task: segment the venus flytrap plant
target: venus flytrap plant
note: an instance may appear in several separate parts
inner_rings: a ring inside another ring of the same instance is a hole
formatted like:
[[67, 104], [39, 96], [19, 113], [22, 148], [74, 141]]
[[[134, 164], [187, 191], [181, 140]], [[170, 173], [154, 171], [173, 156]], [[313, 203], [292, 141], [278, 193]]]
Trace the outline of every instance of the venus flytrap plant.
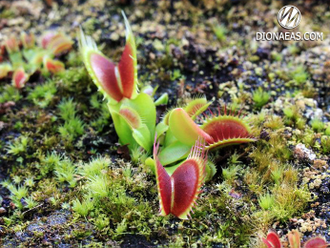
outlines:
[[[300, 247], [307, 248], [324, 248], [329, 247], [329, 245], [324, 238], [320, 237], [316, 237], [308, 239], [302, 246], [301, 243], [300, 233], [296, 230], [292, 230], [287, 235], [290, 247], [291, 248], [302, 248]], [[282, 248], [283, 246], [279, 236], [278, 235], [275, 231], [269, 231], [266, 238], [262, 238], [262, 240], [267, 247], [268, 248]]]
[[12, 84], [15, 88], [19, 89], [23, 88], [27, 81], [28, 81], [29, 77], [29, 75], [25, 72], [24, 68], [20, 67], [21, 68], [16, 69], [13, 74], [12, 80]]
[[46, 70], [53, 74], [56, 74], [60, 72], [65, 71], [65, 65], [61, 61], [52, 59], [47, 56], [45, 56], [43, 60], [43, 65]]
[[[163, 148], [160, 153], [160, 161], [167, 165], [186, 157], [187, 153], [198, 137], [202, 137], [206, 142], [206, 150], [214, 150], [229, 145], [251, 142], [255, 140], [252, 136], [249, 126], [240, 118], [240, 114], [236, 115], [232, 113], [228, 113], [225, 108], [223, 115], [219, 114], [219, 115], [212, 114], [204, 119], [202, 125], [197, 125], [194, 121], [197, 115], [204, 112], [209, 104], [205, 102], [202, 104], [194, 104], [195, 108], [177, 108], [171, 111], [165, 118], [165, 123], [168, 123], [168, 130], [166, 130], [165, 139], [163, 143]], [[194, 103], [198, 103], [201, 99], [195, 100]], [[157, 131], [160, 129], [157, 125]]]
[[19, 50], [19, 43], [13, 34], [12, 36], [11, 36], [5, 40], [5, 46], [9, 56], [11, 62], [14, 68], [15, 67], [19, 67], [23, 65], [23, 59], [22, 55]]
[[82, 30], [80, 30], [79, 44], [81, 53], [86, 67], [95, 84], [108, 100], [112, 103], [119, 103], [123, 98], [134, 99], [137, 95], [137, 63], [135, 42], [131, 28], [124, 13], [123, 13], [126, 29], [126, 45], [119, 63], [117, 65], [99, 51], [93, 39], [89, 36], [85, 36]]
[[11, 64], [7, 63], [4, 63], [0, 64], [0, 79], [5, 78], [8, 74], [11, 70], [12, 72], [12, 68]]
[[[185, 120], [185, 122], [190, 129], [192, 135], [200, 134], [204, 137], [208, 144], [205, 148], [211, 150], [231, 144], [234, 144], [250, 142], [256, 140], [252, 137], [249, 126], [241, 119], [239, 115], [235, 116], [235, 115], [231, 113], [227, 113], [226, 108], [223, 115], [215, 115], [213, 114], [205, 119], [200, 127], [196, 124], [191, 122], [187, 117], [184, 111], [177, 109], [172, 114], [170, 118], [170, 127], [173, 131], [176, 137], [182, 140], [179, 133], [180, 129], [178, 125], [175, 124], [181, 120]], [[192, 141], [187, 140], [187, 143]]]
[[42, 36], [41, 40], [41, 44], [43, 48], [43, 49], [48, 50], [55, 56], [68, 52], [72, 47], [73, 42], [71, 38], [60, 32], [59, 33], [49, 32]]
[[[169, 126], [169, 117], [174, 110], [173, 108], [165, 115], [162, 122], [158, 123], [156, 128], [157, 138], [160, 138], [161, 145], [163, 146], [159, 156], [161, 163], [165, 166], [177, 161], [183, 159], [187, 157], [191, 148], [191, 145], [188, 145], [178, 140], [173, 134]], [[208, 102], [205, 97], [198, 97], [200, 98], [192, 99], [188, 100], [188, 102], [183, 108], [192, 119], [196, 119], [198, 115], [205, 111], [212, 102]]]
[[21, 34], [21, 40], [23, 45], [23, 49], [22, 52], [23, 56], [27, 61], [31, 61], [35, 55], [35, 38], [34, 34], [28, 34], [24, 32], [24, 33]]
[[[0, 64], [0, 79], [8, 76], [11, 71], [14, 71], [12, 78], [12, 85], [18, 89], [23, 88], [30, 76], [37, 70], [42, 68], [43, 65], [45, 71], [54, 74], [58, 73], [64, 70], [64, 64], [60, 61], [53, 58], [67, 52], [71, 49], [73, 42], [69, 37], [61, 33], [51, 33], [41, 39], [42, 48], [35, 45], [35, 38], [34, 34], [22, 33], [19, 42], [14, 35], [5, 40], [5, 47], [8, 53], [10, 63], [6, 62]], [[22, 50], [20, 50], [20, 43], [22, 44]]]
[[[83, 60], [89, 74], [98, 88], [103, 94], [108, 103], [108, 107], [112, 117], [116, 131], [119, 137], [119, 140], [122, 145], [127, 145], [131, 151], [138, 145], [148, 152], [151, 152], [152, 142], [152, 137], [154, 137], [156, 120], [156, 113], [155, 104], [151, 96], [145, 93], [137, 93], [137, 86], [138, 82], [137, 75], [137, 65], [136, 50], [134, 38], [131, 28], [124, 13], [123, 13], [126, 29], [126, 44], [121, 59], [117, 65], [100, 52], [92, 38], [83, 34], [82, 30], [80, 30], [79, 45]], [[161, 99], [160, 102], [166, 102]]]
[[190, 212], [196, 203], [202, 185], [203, 185], [205, 178], [205, 166], [207, 162], [207, 153], [205, 150], [205, 144], [198, 139], [192, 149], [187, 159], [174, 170], [173, 174], [169, 175], [158, 159], [159, 144], [155, 140], [153, 155], [156, 162], [156, 175], [160, 206], [160, 214], [165, 216], [171, 213], [181, 219], [186, 219], [190, 216]]
[[[86, 68], [94, 83], [107, 101], [107, 105], [111, 114], [115, 129], [119, 137], [119, 142], [123, 145], [128, 145], [132, 157], [136, 158], [142, 148], [149, 155], [153, 146], [153, 154], [154, 160], [148, 158], [145, 163], [155, 170], [160, 201], [161, 215], [172, 214], [182, 219], [186, 219], [195, 203], [205, 178], [210, 179], [216, 171], [212, 162], [207, 160], [206, 151], [216, 149], [227, 145], [244, 143], [254, 141], [248, 124], [238, 115], [228, 113], [213, 115], [204, 118], [201, 127], [194, 122], [201, 114], [207, 110], [211, 103], [204, 96], [191, 100], [184, 106], [170, 110], [164, 117], [162, 121], [156, 126], [156, 110], [155, 105], [167, 103], [168, 97], [165, 93], [154, 103], [153, 98], [155, 91], [151, 86], [142, 89], [140, 94], [137, 90], [138, 81], [137, 76], [137, 55], [133, 33], [126, 17], [123, 12], [126, 29], [126, 44], [119, 63], [114, 63], [99, 50], [96, 44], [90, 36], [85, 36], [81, 29], [79, 35], [79, 47]], [[108, 181], [104, 175], [99, 174], [89, 178], [88, 184], [94, 195], [103, 198], [107, 195], [110, 199], [113, 191], [106, 187]], [[122, 200], [117, 202], [128, 202], [131, 200]], [[159, 141], [154, 143], [152, 137]], [[167, 166], [175, 164], [176, 165], [164, 168], [163, 166]], [[202, 144], [201, 139], [206, 141]]]

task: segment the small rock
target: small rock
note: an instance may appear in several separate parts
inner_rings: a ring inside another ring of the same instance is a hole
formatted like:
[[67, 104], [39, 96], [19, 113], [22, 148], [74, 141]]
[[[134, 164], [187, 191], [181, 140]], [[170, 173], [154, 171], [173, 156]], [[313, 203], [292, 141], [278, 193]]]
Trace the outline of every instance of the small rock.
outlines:
[[0, 114], [3, 114], [7, 112], [11, 107], [15, 106], [15, 102], [11, 101], [7, 101], [9, 102], [6, 102], [2, 104], [0, 104]]
[[29, 225], [26, 229], [27, 232], [42, 232], [44, 231], [43, 227], [43, 223], [39, 222], [40, 223], [34, 223]]
[[307, 147], [303, 144], [300, 143], [296, 145], [294, 149], [294, 156], [300, 160], [307, 159], [311, 161], [315, 160], [316, 158], [316, 157], [315, 153], [311, 150], [307, 148], [305, 148]]
[[315, 160], [314, 161], [313, 166], [317, 169], [325, 169], [329, 166], [327, 166], [327, 162], [325, 160], [317, 159]]
[[5, 208], [4, 207], [0, 207], [0, 215], [1, 215], [7, 212]]
[[114, 41], [120, 40], [119, 39], [120, 37], [118, 33], [114, 32], [110, 35], [110, 39]]

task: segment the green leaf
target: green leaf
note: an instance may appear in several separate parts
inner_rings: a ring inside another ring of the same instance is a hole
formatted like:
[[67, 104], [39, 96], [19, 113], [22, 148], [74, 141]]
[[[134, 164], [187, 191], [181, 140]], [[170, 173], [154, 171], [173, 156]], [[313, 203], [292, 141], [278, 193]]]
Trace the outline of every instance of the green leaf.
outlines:
[[119, 138], [119, 142], [123, 145], [128, 144], [129, 148], [132, 149], [136, 147], [137, 143], [133, 137], [132, 134], [132, 129], [124, 118], [120, 116], [119, 111], [121, 104], [119, 103], [115, 105], [113, 104], [108, 104], [108, 107], [110, 111], [114, 125], [117, 134]]
[[137, 129], [133, 129], [133, 137], [138, 144], [142, 147], [148, 152], [150, 152], [152, 145], [152, 139], [151, 139], [149, 130], [147, 126], [143, 124], [142, 126]]
[[191, 146], [189, 145], [184, 144], [178, 141], [175, 142], [168, 146], [163, 149], [162, 150], [159, 155], [159, 159], [161, 163], [163, 166], [168, 165], [182, 159], [186, 158], [190, 152]]
[[165, 124], [162, 122], [160, 122], [156, 127], [157, 139], [167, 131], [169, 127]]
[[199, 115], [205, 111], [210, 105], [213, 102], [207, 102], [206, 96], [201, 98], [197, 98], [193, 100], [190, 101], [184, 109], [193, 120]]
[[212, 137], [202, 130], [191, 118], [185, 110], [181, 108], [177, 108], [172, 111], [169, 118], [169, 126], [173, 134], [179, 141], [183, 143], [191, 146], [194, 145], [198, 137], [202, 137], [206, 142], [210, 143], [214, 142], [213, 141]]
[[168, 146], [177, 141], [178, 141], [173, 134], [170, 128], [166, 131], [166, 134], [165, 139], [164, 146]]
[[179, 164], [171, 166], [165, 167], [164, 167], [166, 171], [169, 175], [170, 177], [174, 172], [184, 161]]
[[133, 129], [138, 129], [142, 124], [141, 118], [139, 114], [133, 108], [125, 106], [122, 106], [120, 109], [118, 114], [123, 118], [124, 118], [129, 126]]
[[143, 93], [141, 93], [134, 99], [124, 99], [122, 104], [130, 107], [137, 111], [137, 112], [141, 118], [143, 123], [148, 127], [150, 133], [150, 137], [154, 137], [155, 133], [156, 119], [156, 108], [152, 98], [147, 94]]
[[145, 161], [145, 165], [147, 165], [155, 175], [156, 172], [155, 171], [155, 160], [150, 157], [148, 157]]
[[167, 105], [169, 98], [167, 93], [162, 94], [157, 100], [156, 99], [155, 106], [163, 105]]

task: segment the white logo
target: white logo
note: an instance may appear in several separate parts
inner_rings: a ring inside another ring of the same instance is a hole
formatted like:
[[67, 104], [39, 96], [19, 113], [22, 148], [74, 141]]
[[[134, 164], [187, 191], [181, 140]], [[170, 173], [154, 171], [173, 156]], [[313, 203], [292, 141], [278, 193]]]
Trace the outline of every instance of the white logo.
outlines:
[[[308, 32], [300, 33], [302, 32], [284, 31], [280, 30], [280, 32], [256, 32], [256, 41], [269, 41], [273, 40], [280, 41], [314, 41], [323, 40], [323, 32]], [[287, 5], [282, 7], [277, 14], [277, 20], [280, 26], [288, 30], [292, 30], [298, 26], [302, 18], [301, 13], [298, 8], [292, 5]]]
[[280, 26], [288, 30], [296, 28], [299, 24], [301, 20], [301, 14], [300, 10], [296, 7], [292, 5], [286, 5], [280, 9], [277, 15], [277, 20]]

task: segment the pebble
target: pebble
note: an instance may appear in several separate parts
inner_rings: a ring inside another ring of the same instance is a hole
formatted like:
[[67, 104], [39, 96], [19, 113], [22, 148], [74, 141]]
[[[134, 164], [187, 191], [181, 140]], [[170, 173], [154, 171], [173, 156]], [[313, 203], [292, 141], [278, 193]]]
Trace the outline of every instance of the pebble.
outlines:
[[7, 212], [5, 208], [4, 207], [0, 207], [0, 215], [1, 215]]
[[307, 148], [305, 148], [307, 147], [303, 144], [300, 143], [296, 145], [294, 149], [294, 156], [300, 160], [307, 159], [311, 161], [315, 160], [316, 158], [316, 157], [315, 153], [311, 150]]

